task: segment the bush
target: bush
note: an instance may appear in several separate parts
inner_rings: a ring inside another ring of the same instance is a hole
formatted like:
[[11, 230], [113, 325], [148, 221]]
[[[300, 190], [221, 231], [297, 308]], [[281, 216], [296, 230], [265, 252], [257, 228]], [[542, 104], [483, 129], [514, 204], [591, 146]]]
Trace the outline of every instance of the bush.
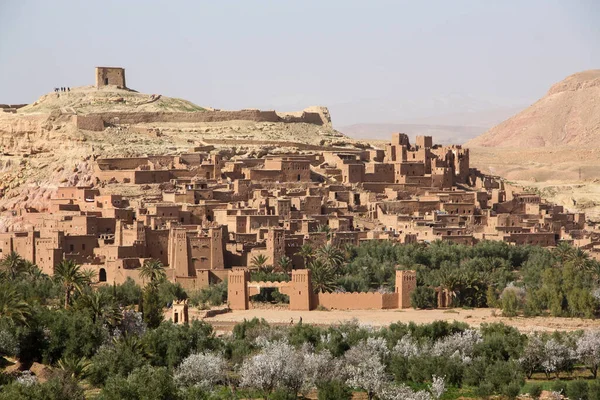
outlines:
[[410, 298], [411, 302], [411, 306], [416, 309], [435, 308], [437, 305], [437, 301], [434, 289], [424, 286], [418, 286], [411, 294]]
[[352, 390], [346, 385], [342, 382], [338, 381], [330, 381], [322, 383], [318, 387], [318, 400], [348, 400], [352, 399]]
[[552, 383], [551, 388], [552, 391], [564, 394], [566, 394], [567, 390], [567, 386], [566, 382], [559, 380], [557, 380]]
[[494, 385], [488, 382], [482, 382], [474, 391], [475, 395], [481, 398], [486, 398], [494, 394]]
[[60, 373], [45, 383], [35, 383], [30, 385], [26, 385], [16, 382], [4, 386], [0, 392], [0, 400], [36, 400], [40, 399], [47, 400], [83, 400], [85, 399], [83, 390], [78, 385], [74, 379]]
[[520, 382], [514, 381], [503, 387], [502, 391], [500, 392], [510, 399], [514, 399], [519, 395], [521, 386]]
[[108, 380], [99, 398], [101, 400], [139, 399], [140, 400], [174, 400], [178, 398], [177, 393], [177, 389], [173, 381], [173, 377], [166, 368], [160, 367], [152, 367], [147, 365], [132, 372], [126, 379], [122, 377], [113, 377]]
[[92, 362], [88, 372], [90, 382], [96, 385], [100, 385], [105, 383], [109, 377], [115, 377], [120, 376], [125, 377], [130, 374], [133, 370], [144, 365], [146, 361], [132, 343], [127, 343], [122, 341], [113, 346], [105, 346], [101, 347], [91, 360]]
[[123, 284], [110, 286], [108, 285], [98, 287], [98, 291], [108, 294], [115, 298], [118, 304], [125, 307], [138, 304], [140, 299], [142, 295], [142, 288], [136, 284], [132, 278], [128, 277], [126, 281]]
[[191, 294], [190, 299], [190, 305], [197, 307], [206, 304], [213, 306], [219, 306], [223, 304], [227, 301], [227, 289], [228, 291], [227, 280], [219, 283], [211, 285], [207, 287], [195, 292]]
[[542, 387], [540, 384], [534, 383], [533, 385], [532, 383], [527, 393], [534, 399], [538, 399], [540, 396], [542, 392]]
[[588, 396], [589, 400], [600, 400], [600, 381], [598, 380], [594, 380], [589, 383], [588, 388]]
[[517, 315], [520, 308], [520, 301], [518, 296], [515, 290], [509, 289], [507, 288], [502, 294], [501, 299], [502, 315], [508, 317], [512, 317]]
[[588, 400], [588, 385], [586, 381], [580, 380], [576, 380], [569, 383], [566, 394], [570, 399], [579, 400]]

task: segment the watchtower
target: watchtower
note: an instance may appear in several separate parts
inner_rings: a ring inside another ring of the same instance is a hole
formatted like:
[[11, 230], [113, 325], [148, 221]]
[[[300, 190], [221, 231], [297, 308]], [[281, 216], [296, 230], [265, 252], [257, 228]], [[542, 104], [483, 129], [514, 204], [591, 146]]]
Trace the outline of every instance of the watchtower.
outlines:
[[311, 271], [307, 269], [300, 270], [292, 270], [291, 289], [289, 294], [290, 300], [290, 310], [304, 310], [308, 311], [312, 309], [313, 300], [313, 295]]
[[173, 302], [172, 312], [173, 324], [185, 324], [189, 322], [188, 315], [188, 304], [187, 300], [175, 300], [174, 304]]
[[411, 294], [416, 288], [417, 284], [416, 277], [416, 271], [412, 270], [397, 270], [396, 273], [395, 291], [398, 293], [398, 308], [409, 308], [411, 304], [410, 298]]
[[107, 86], [112, 85], [122, 88], [126, 88], [125, 73], [125, 69], [120, 67], [96, 67], [96, 88], [100, 89], [99, 88]]
[[247, 283], [249, 280], [249, 272], [244, 270], [236, 270], [228, 272], [228, 298], [229, 308], [233, 310], [247, 310], [249, 306], [248, 286]]

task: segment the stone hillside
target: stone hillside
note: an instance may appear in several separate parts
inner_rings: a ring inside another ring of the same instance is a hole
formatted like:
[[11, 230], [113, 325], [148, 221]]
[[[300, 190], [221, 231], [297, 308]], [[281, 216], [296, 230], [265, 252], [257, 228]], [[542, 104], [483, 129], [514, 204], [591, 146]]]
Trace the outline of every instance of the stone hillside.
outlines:
[[[269, 154], [296, 152], [339, 146], [353, 147], [359, 143], [332, 129], [327, 108], [315, 107], [294, 113], [283, 113], [257, 110], [223, 111], [200, 107], [185, 100], [154, 96], [113, 88], [96, 89], [91, 87], [71, 88], [69, 93], [49, 93], [32, 104], [18, 109], [16, 113], [0, 112], [0, 229], [13, 224], [6, 221], [15, 219], [12, 210], [27, 207], [43, 210], [47, 206], [49, 198], [59, 186], [91, 184], [95, 158], [174, 154], [190, 151], [193, 147], [207, 144], [215, 147], [214, 152], [220, 152], [229, 157], [257, 157]], [[80, 122], [91, 118], [97, 119], [92, 131]], [[319, 118], [319, 123], [304, 122], [306, 115]]]
[[543, 147], [566, 146], [600, 146], [600, 70], [591, 70], [572, 75], [552, 86], [546, 95], [526, 109], [465, 144], [468, 147]]

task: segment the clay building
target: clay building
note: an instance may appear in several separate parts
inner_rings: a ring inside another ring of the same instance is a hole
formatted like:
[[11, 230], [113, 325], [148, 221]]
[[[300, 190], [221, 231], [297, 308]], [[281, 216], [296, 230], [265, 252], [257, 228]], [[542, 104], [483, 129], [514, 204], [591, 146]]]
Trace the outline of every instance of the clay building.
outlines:
[[100, 88], [111, 85], [116, 86], [120, 88], [126, 88], [125, 73], [125, 69], [120, 67], [95, 67], [95, 76], [96, 88], [100, 89]]
[[[398, 271], [395, 293], [344, 293], [312, 294], [310, 274], [298, 252], [305, 243], [315, 248], [328, 244], [342, 248], [369, 240], [388, 240], [403, 244], [440, 240], [471, 245], [483, 239], [550, 247], [561, 241], [573, 242], [600, 258], [600, 234], [586, 222], [584, 214], [573, 214], [499, 178], [485, 175], [469, 167], [469, 151], [458, 146], [439, 146], [428, 136], [418, 136], [413, 146], [406, 135], [399, 133], [382, 149], [321, 151], [267, 156], [260, 158], [226, 157], [204, 148], [177, 155], [97, 159], [94, 172], [96, 186], [60, 187], [52, 197], [47, 210], [26, 210], [20, 217], [27, 229], [0, 233], [0, 258], [13, 250], [51, 275], [56, 265], [64, 260], [72, 260], [96, 272], [100, 284], [122, 283], [129, 278], [143, 284], [138, 272], [146, 260], [159, 260], [166, 268], [167, 277], [189, 289], [197, 289], [228, 278], [231, 308], [248, 308], [248, 297], [265, 284], [289, 294], [292, 308], [311, 309], [320, 304], [329, 308], [395, 308], [408, 306], [408, 294], [417, 281], [408, 271]], [[291, 259], [295, 270], [290, 283], [248, 283], [248, 273], [252, 258], [263, 255], [275, 269], [284, 255]], [[124, 71], [98, 68], [97, 83], [124, 86]], [[134, 187], [143, 194], [152, 184], [155, 191], [139, 198], [122, 189]], [[440, 302], [446, 304], [449, 300], [440, 292]], [[184, 311], [177, 309], [178, 319], [184, 318]]]

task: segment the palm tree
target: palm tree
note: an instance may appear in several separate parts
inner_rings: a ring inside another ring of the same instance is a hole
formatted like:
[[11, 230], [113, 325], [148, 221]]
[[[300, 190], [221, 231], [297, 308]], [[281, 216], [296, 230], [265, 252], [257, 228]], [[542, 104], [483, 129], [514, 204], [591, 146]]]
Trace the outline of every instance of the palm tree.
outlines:
[[317, 259], [309, 263], [308, 267], [312, 272], [312, 279], [313, 291], [316, 293], [333, 292], [336, 288], [336, 280], [334, 271], [330, 268], [325, 265], [321, 260]]
[[149, 280], [151, 284], [156, 285], [160, 282], [166, 279], [166, 274], [164, 270], [164, 266], [160, 260], [150, 259], [151, 260], [146, 260], [140, 270], [140, 277], [145, 280], [145, 278]]
[[252, 267], [259, 269], [257, 270], [262, 270], [266, 265], [267, 261], [268, 263], [268, 259], [264, 254], [261, 254], [253, 256], [250, 263]]
[[590, 264], [590, 259], [589, 254], [580, 248], [575, 248], [569, 255], [566, 262], [570, 263], [575, 270], [582, 271], [587, 270]]
[[48, 274], [47, 276], [37, 265], [30, 263], [26, 261], [26, 264], [30, 264], [27, 268], [27, 273], [30, 279], [34, 281], [38, 281], [43, 280], [48, 278]]
[[73, 356], [61, 358], [57, 363], [58, 368], [66, 372], [71, 377], [76, 379], [80, 379], [85, 378], [88, 374], [91, 363], [86, 357], [80, 358]]
[[331, 228], [329, 225], [325, 224], [321, 224], [317, 226], [317, 232], [326, 233], [327, 240], [328, 239], [330, 239], [331, 235]]
[[78, 300], [78, 305], [82, 308], [90, 312], [94, 323], [99, 320], [104, 321], [108, 326], [115, 327], [122, 318], [122, 313], [111, 297], [104, 292], [96, 291], [88, 291]]
[[460, 284], [460, 280], [457, 275], [457, 273], [453, 271], [448, 268], [442, 268], [437, 271], [437, 278], [439, 282], [442, 289], [446, 289], [450, 295], [454, 298], [457, 294], [457, 288]]
[[557, 244], [557, 245], [553, 250], [552, 252], [558, 260], [562, 263], [566, 262], [567, 260], [571, 258], [572, 254], [574, 251], [574, 249], [569, 243], [565, 242], [561, 242]]
[[343, 253], [345, 261], [348, 262], [352, 260], [355, 257], [356, 253], [356, 249], [354, 245], [350, 243], [345, 243], [343, 247]]
[[284, 272], [289, 273], [293, 267], [292, 261], [291, 258], [290, 258], [285, 255], [283, 255], [279, 260], [278, 262], [279, 266]]
[[27, 324], [27, 319], [30, 315], [30, 309], [28, 304], [23, 300], [21, 295], [16, 288], [8, 284], [4, 284], [0, 286], [0, 316], [7, 318], [13, 321], [14, 323]]
[[86, 285], [89, 284], [88, 278], [81, 269], [81, 266], [76, 264], [73, 260], [64, 260], [56, 266], [54, 272], [55, 279], [62, 284], [65, 294], [65, 307], [66, 309], [69, 305], [73, 291], [81, 292]]
[[26, 267], [25, 260], [21, 258], [19, 254], [13, 251], [6, 255], [2, 260], [0, 264], [7, 272], [13, 280], [19, 275], [24, 272]]
[[331, 244], [327, 244], [317, 249], [317, 256], [323, 263], [325, 265], [334, 271], [338, 270], [342, 265], [344, 261], [344, 256], [342, 252], [337, 248]]
[[301, 246], [300, 249], [295, 255], [301, 256], [303, 259], [304, 268], [308, 268], [309, 262], [314, 256], [315, 254], [313, 247], [310, 244], [306, 243]]

